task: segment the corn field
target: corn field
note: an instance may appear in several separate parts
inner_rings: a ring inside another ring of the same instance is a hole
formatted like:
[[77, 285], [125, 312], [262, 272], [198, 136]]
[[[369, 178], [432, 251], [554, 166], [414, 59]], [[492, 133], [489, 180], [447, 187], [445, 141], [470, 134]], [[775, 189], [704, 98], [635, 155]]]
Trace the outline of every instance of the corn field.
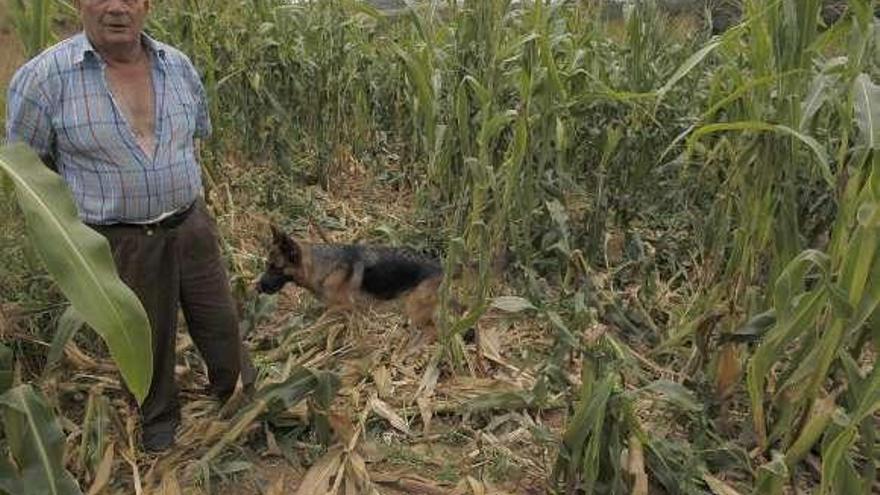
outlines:
[[[259, 372], [258, 392], [251, 400], [236, 395], [222, 408], [199, 390], [206, 384], [204, 365], [184, 331], [179, 335], [177, 376], [183, 390], [184, 424], [175, 449], [155, 459], [137, 450], [137, 412], [122, 399], [122, 382], [138, 391], [151, 372], [137, 351], [146, 331], [136, 303], [110, 272], [109, 253], [78, 223], [63, 187], [22, 147], [3, 148], [0, 238], [0, 393], [0, 493], [520, 494], [880, 494], [880, 366], [880, 48], [879, 7], [870, 0], [753, 0], [708, 2], [696, 13], [671, 12], [653, 0], [626, 1], [620, 19], [609, 17], [603, 0], [409, 0], [393, 15], [358, 0], [153, 0], [146, 31], [190, 56], [207, 88], [215, 134], [201, 150], [206, 194], [223, 233], [223, 247], [238, 300], [242, 332]], [[269, 222], [305, 238], [409, 246], [438, 257], [449, 271], [469, 267], [443, 283], [436, 339], [422, 340], [392, 307], [332, 317], [307, 291], [291, 288], [276, 296], [256, 295], [252, 283], [264, 267]], [[63, 0], [7, 1], [6, 29], [20, 41], [20, 57], [31, 56], [76, 29], [76, 7]], [[717, 9], [736, 8], [736, 21], [718, 30]], [[51, 246], [68, 241], [79, 262], [66, 262]], [[106, 307], [119, 307], [129, 320], [113, 321]]]

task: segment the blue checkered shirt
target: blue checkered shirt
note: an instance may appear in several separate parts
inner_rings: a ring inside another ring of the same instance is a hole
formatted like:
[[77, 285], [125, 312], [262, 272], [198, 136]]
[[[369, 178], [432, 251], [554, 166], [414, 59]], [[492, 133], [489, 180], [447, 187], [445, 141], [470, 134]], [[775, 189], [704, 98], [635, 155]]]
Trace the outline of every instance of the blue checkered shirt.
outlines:
[[106, 224], [122, 222], [148, 222], [189, 205], [202, 193], [201, 171], [196, 156], [194, 139], [207, 137], [211, 131], [204, 87], [187, 55], [143, 34], [144, 43], [151, 57], [155, 107], [155, 147], [152, 157], [145, 153], [138, 145], [133, 131], [112, 98], [105, 76], [105, 63], [84, 34], [80, 33], [48, 49], [21, 67], [11, 80], [7, 101], [6, 134], [8, 142], [26, 142], [47, 162], [52, 162], [71, 189], [81, 218], [85, 223]]

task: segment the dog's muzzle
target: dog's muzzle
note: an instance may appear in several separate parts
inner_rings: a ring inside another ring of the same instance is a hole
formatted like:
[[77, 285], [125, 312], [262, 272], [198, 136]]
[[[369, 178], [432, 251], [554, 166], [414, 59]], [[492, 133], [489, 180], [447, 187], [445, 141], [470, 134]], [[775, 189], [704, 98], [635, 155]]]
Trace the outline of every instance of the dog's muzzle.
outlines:
[[261, 277], [257, 285], [258, 292], [265, 294], [276, 294], [287, 282], [291, 282], [293, 279], [287, 275], [281, 274], [264, 273]]

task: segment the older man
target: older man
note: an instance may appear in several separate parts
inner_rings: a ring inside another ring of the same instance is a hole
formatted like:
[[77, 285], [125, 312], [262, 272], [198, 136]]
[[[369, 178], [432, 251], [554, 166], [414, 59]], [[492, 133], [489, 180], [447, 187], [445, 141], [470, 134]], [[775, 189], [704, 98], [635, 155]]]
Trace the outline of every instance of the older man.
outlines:
[[196, 139], [208, 137], [211, 129], [204, 88], [190, 60], [182, 52], [148, 37], [142, 30], [150, 8], [149, 0], [76, 0], [84, 31], [58, 44], [26, 63], [14, 76], [8, 92], [7, 141], [25, 141], [69, 184], [82, 220], [108, 239], [121, 277], [135, 291], [147, 311], [153, 331], [154, 374], [150, 391], [141, 408], [143, 447], [149, 451], [163, 450], [172, 445], [180, 415], [174, 376], [177, 311], [182, 308], [190, 334], [207, 364], [212, 391], [223, 401], [233, 393], [240, 375], [246, 387], [253, 382], [253, 372], [241, 343], [235, 306], [219, 249], [217, 228], [204, 203]]

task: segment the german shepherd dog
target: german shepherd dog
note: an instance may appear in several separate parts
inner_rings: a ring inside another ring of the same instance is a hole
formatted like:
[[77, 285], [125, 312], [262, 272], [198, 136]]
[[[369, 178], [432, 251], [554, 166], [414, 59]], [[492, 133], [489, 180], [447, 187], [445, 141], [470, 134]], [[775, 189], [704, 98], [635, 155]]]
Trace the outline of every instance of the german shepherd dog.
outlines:
[[273, 225], [272, 229], [272, 242], [265, 269], [258, 283], [258, 292], [273, 295], [289, 282], [305, 288], [328, 306], [330, 311], [351, 309], [356, 302], [361, 300], [388, 301], [405, 297], [405, 311], [413, 325], [420, 326], [433, 323], [438, 300], [437, 292], [443, 279], [443, 269], [438, 261], [403, 248], [349, 244], [329, 244], [311, 243], [295, 240]]

